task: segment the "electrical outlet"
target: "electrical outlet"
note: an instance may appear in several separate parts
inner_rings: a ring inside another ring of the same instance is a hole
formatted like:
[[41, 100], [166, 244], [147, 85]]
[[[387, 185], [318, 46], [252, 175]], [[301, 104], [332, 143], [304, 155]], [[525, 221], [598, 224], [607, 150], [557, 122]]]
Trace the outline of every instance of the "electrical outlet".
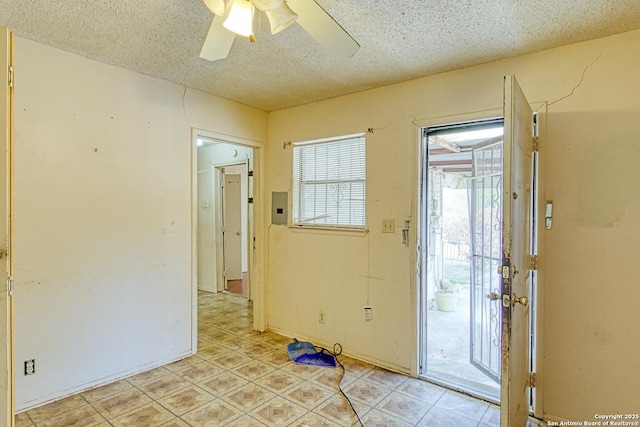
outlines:
[[325, 313], [322, 311], [320, 311], [319, 314], [319, 323], [324, 324], [325, 322]]
[[368, 321], [372, 320], [372, 307], [370, 306], [365, 306], [364, 308], [364, 312], [365, 320]]
[[35, 374], [35, 359], [29, 359], [31, 360], [26, 360], [24, 363], [24, 372], [25, 376]]
[[393, 219], [383, 219], [382, 222], [382, 232], [385, 233], [395, 233], [395, 220]]

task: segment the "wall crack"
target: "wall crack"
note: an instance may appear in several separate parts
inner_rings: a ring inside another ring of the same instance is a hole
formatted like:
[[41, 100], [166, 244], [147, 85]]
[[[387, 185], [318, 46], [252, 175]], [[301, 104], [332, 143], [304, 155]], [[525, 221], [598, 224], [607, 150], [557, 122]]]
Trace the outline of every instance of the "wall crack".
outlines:
[[188, 88], [185, 84], [184, 90], [182, 96], [182, 102], [183, 114], [188, 125], [193, 128], [193, 125], [192, 125], [187, 113], [186, 102], [186, 97], [188, 89]]
[[586, 65], [583, 71], [580, 79], [576, 85], [572, 89], [568, 94], [549, 103], [548, 106], [549, 107], [552, 105], [564, 100], [572, 96], [579, 87], [580, 87], [584, 80], [587, 72], [591, 67], [597, 63], [602, 55], [603, 51], [601, 51], [598, 55], [590, 64]]

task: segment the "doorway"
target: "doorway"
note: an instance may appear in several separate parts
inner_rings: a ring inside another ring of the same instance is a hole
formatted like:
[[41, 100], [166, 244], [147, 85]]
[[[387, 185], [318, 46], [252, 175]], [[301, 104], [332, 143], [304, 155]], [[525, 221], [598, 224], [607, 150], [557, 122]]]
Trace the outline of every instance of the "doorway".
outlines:
[[[261, 269], [255, 267], [263, 264], [264, 257], [264, 232], [263, 221], [264, 215], [259, 195], [263, 185], [259, 175], [263, 167], [262, 142], [217, 133], [194, 128], [192, 140], [193, 147], [192, 154], [192, 279], [191, 288], [193, 301], [192, 322], [192, 350], [194, 354], [227, 339], [255, 330], [261, 332], [265, 331], [263, 278]], [[246, 194], [241, 196], [246, 202], [246, 232], [242, 236], [242, 241], [246, 243], [246, 270], [247, 295], [236, 294], [225, 291], [222, 254], [223, 243], [218, 232], [222, 226], [222, 208], [221, 171], [225, 168], [233, 168], [239, 165], [243, 167], [245, 177], [241, 184]], [[256, 192], [258, 196], [254, 205], [253, 199]]]
[[221, 203], [217, 207], [222, 221], [218, 233], [222, 243], [220, 248], [222, 255], [222, 280], [223, 290], [240, 295], [249, 296], [248, 287], [248, 243], [246, 238], [248, 231], [248, 161], [241, 164], [221, 167], [216, 167], [221, 185], [214, 188], [222, 194], [214, 198]]
[[194, 190], [194, 218], [195, 256], [194, 275], [197, 279], [197, 301], [194, 322], [197, 326], [194, 338], [199, 353], [220, 342], [254, 330], [254, 305], [251, 297], [253, 256], [255, 251], [254, 236], [253, 188], [254, 146], [235, 144], [216, 138], [197, 135], [195, 139], [196, 151], [194, 161], [197, 166]]
[[251, 206], [253, 190], [253, 148], [229, 143], [223, 141], [199, 137], [197, 141], [198, 148], [197, 195], [197, 232], [198, 290], [214, 292], [232, 291], [250, 298], [251, 289], [250, 272], [251, 263], [249, 242], [252, 238], [253, 210]]
[[424, 129], [425, 176], [426, 180], [421, 199], [426, 220], [424, 224], [425, 258], [422, 281], [423, 295], [422, 308], [423, 320], [422, 377], [449, 385], [454, 388], [498, 402], [500, 397], [501, 320], [499, 307], [484, 296], [493, 293], [500, 293], [500, 278], [496, 272], [502, 261], [502, 167], [503, 119], [497, 118], [484, 121], [428, 128]]

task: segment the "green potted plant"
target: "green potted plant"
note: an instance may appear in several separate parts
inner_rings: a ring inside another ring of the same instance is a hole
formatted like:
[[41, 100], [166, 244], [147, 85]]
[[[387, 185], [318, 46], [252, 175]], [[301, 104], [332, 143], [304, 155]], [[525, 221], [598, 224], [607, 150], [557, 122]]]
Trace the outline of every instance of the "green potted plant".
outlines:
[[455, 311], [457, 304], [458, 296], [458, 292], [460, 285], [452, 283], [449, 281], [444, 279], [439, 281], [439, 285], [437, 290], [434, 294], [437, 307], [439, 311], [450, 312]]

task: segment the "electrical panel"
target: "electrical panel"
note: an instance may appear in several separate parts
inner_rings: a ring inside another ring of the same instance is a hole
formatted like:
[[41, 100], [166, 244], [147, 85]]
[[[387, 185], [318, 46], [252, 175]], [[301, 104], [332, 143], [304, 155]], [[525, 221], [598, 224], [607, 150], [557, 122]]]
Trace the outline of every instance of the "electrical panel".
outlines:
[[288, 192], [272, 192], [272, 212], [271, 216], [272, 220], [271, 223], [275, 225], [287, 225], [288, 221]]

